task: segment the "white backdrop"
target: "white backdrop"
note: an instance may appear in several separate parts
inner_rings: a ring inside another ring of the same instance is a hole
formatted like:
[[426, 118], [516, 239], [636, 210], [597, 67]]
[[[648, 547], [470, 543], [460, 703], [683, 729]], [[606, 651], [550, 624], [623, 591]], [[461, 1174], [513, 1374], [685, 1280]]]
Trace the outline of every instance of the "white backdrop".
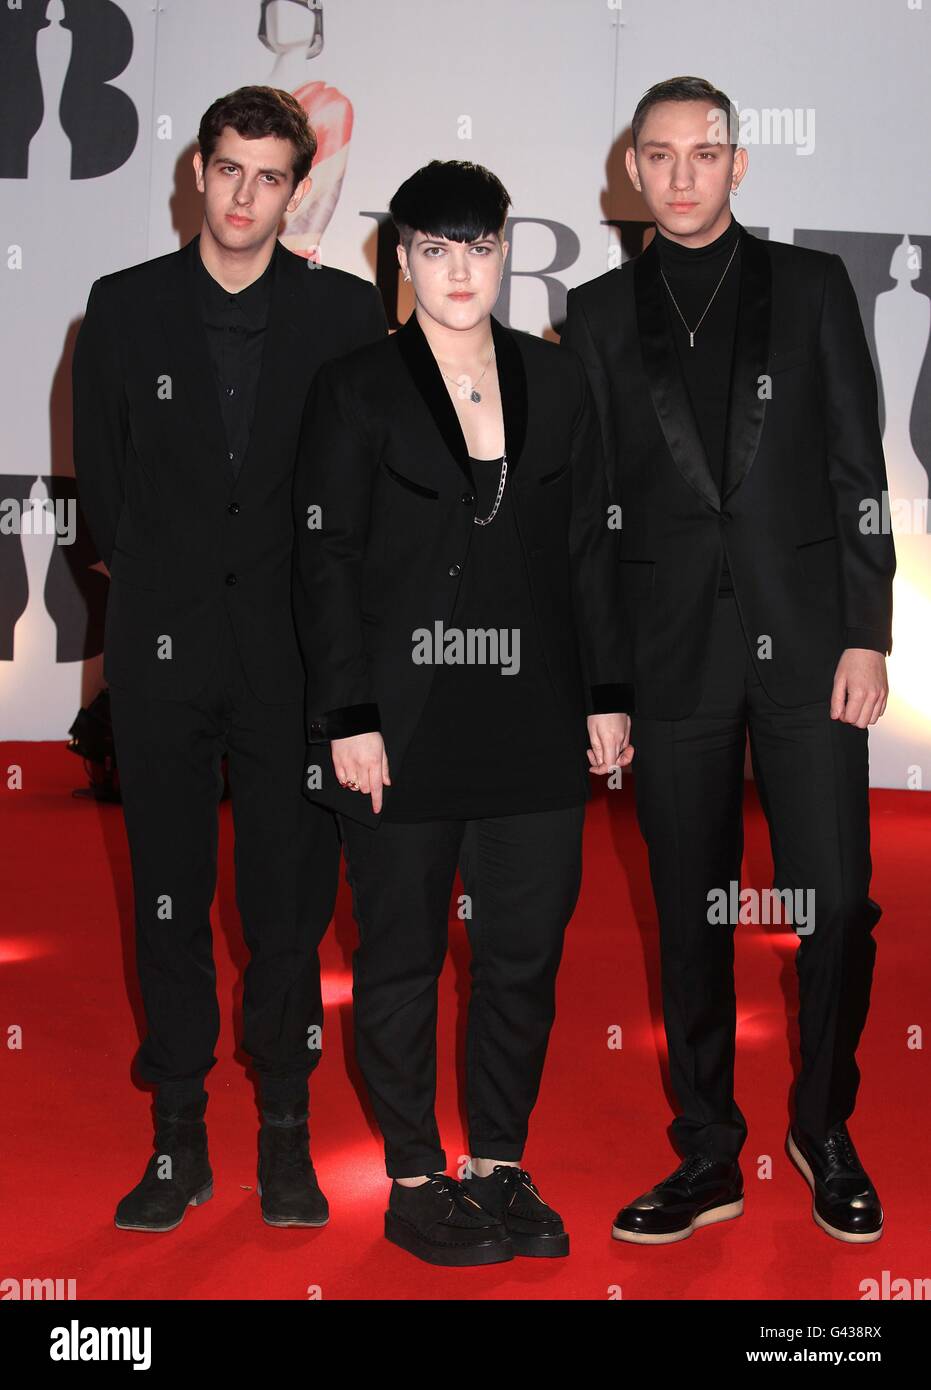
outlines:
[[[105, 577], [75, 512], [70, 433], [70, 356], [89, 286], [99, 274], [175, 249], [199, 230], [199, 202], [189, 167], [200, 115], [214, 97], [246, 83], [265, 82], [299, 92], [322, 139], [311, 200], [289, 225], [285, 243], [380, 283], [390, 318], [404, 320], [412, 308], [394, 272], [386, 203], [401, 181], [430, 158], [467, 158], [490, 166], [513, 196], [510, 267], [496, 313], [515, 327], [556, 337], [567, 291], [639, 248], [646, 213], [622, 171], [630, 117], [639, 96], [653, 82], [681, 72], [705, 76], [729, 93], [741, 112], [751, 163], [734, 208], [739, 220], [762, 235], [840, 252], [855, 282], [879, 378], [898, 563], [890, 708], [870, 740], [873, 785], [917, 788], [931, 783], [931, 537], [925, 529], [931, 450], [931, 214], [926, 147], [931, 121], [929, 10], [920, 0], [623, 0], [323, 0], [323, 47], [307, 56], [314, 16], [301, 0], [23, 0], [16, 10], [0, 1], [0, 205], [5, 253], [0, 380], [0, 738], [63, 738], [79, 706], [99, 689]], [[262, 14], [271, 48], [258, 38]]]

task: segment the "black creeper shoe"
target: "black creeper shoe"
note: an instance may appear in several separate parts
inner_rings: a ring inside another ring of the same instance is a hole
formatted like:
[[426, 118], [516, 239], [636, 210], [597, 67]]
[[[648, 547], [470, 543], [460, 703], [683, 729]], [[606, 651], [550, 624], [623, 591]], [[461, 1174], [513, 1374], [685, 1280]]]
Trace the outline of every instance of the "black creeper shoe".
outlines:
[[491, 1264], [512, 1259], [514, 1252], [507, 1230], [469, 1196], [463, 1183], [443, 1173], [432, 1173], [426, 1183], [409, 1187], [393, 1180], [385, 1220], [385, 1235], [387, 1239], [428, 1263], [447, 1266], [465, 1266]]
[[569, 1238], [559, 1214], [546, 1204], [528, 1172], [521, 1168], [500, 1164], [495, 1166], [491, 1175], [485, 1178], [472, 1174], [464, 1182], [465, 1189], [487, 1211], [503, 1224], [511, 1240], [515, 1254], [533, 1257], [557, 1257], [569, 1254]]

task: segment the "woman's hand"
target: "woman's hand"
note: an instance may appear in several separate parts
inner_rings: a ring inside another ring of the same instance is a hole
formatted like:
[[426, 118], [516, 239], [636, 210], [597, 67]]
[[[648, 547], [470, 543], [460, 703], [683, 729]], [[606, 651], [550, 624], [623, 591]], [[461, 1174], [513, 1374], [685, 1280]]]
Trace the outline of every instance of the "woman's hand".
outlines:
[[622, 713], [588, 715], [587, 726], [591, 746], [587, 753], [590, 764], [590, 771], [598, 775], [604, 775], [616, 768], [629, 765], [634, 755], [634, 750], [630, 743], [630, 717]]
[[371, 732], [331, 741], [331, 751], [335, 773], [340, 784], [363, 794], [371, 794], [373, 811], [376, 815], [382, 810], [383, 786], [391, 786], [388, 762], [381, 733]]

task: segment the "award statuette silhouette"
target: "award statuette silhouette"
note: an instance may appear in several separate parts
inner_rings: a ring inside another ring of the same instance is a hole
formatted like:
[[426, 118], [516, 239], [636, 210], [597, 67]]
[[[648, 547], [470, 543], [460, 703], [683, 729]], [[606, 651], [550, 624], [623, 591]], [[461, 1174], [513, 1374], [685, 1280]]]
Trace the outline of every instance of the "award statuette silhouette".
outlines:
[[889, 488], [889, 508], [894, 533], [926, 534], [931, 528], [929, 513], [929, 472], [916, 453], [911, 436], [910, 423], [915, 394], [931, 331], [931, 300], [914, 286], [921, 269], [921, 251], [905, 234], [893, 253], [889, 274], [896, 282], [895, 288], [876, 295], [874, 320], [876, 351], [882, 382], [886, 411], [883, 445]]
[[20, 671], [54, 668], [56, 661], [57, 629], [44, 604], [44, 586], [56, 542], [55, 511], [42, 477], [36, 477], [21, 515], [20, 534], [28, 587], [27, 605], [14, 627], [13, 661]]
[[61, 97], [71, 60], [72, 36], [62, 24], [65, 14], [62, 0], [50, 0], [46, 14], [46, 20], [36, 39], [36, 56], [44, 104], [43, 122], [29, 143], [29, 178], [39, 178], [51, 188], [66, 182], [70, 179], [72, 158], [70, 142], [60, 123]]
[[[13, 661], [0, 672], [5, 737], [15, 739], [66, 737], [80, 695], [79, 684], [58, 678], [57, 649], [57, 628], [46, 607], [45, 590], [48, 573], [57, 542], [55, 510], [42, 477], [36, 476], [22, 510], [20, 524], [20, 537], [28, 590], [26, 605], [16, 622], [13, 632]], [[75, 662], [76, 678], [79, 683], [81, 666]]]
[[311, 172], [312, 188], [300, 207], [287, 217], [285, 233], [279, 238], [289, 250], [312, 261], [319, 261], [319, 245], [337, 204], [346, 169], [353, 124], [353, 107], [347, 96], [322, 80], [307, 82], [305, 64], [323, 52], [323, 8], [321, 0], [262, 0], [258, 38], [275, 56], [268, 83], [291, 91], [304, 108], [319, 143]]

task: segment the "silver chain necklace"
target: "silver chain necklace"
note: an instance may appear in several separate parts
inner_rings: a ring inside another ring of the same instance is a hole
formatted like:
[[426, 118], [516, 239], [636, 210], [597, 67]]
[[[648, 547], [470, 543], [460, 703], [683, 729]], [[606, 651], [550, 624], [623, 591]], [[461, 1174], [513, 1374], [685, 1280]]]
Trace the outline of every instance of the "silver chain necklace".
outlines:
[[690, 329], [670, 287], [664, 271], [660, 267], [660, 272], [674, 306], [686, 330], [689, 334], [689, 347], [694, 348], [694, 336], [711, 306], [713, 300], [721, 286], [733, 260], [740, 243], [738, 238], [724, 271], [694, 329]]
[[[507, 459], [505, 450], [502, 456], [499, 482], [496, 497], [491, 511], [486, 518], [473, 517], [474, 524], [482, 526], [489, 524], [497, 514], [504, 491], [507, 472]], [[471, 391], [468, 398], [473, 403], [479, 403], [482, 398], [477, 388], [485, 374], [491, 361], [495, 354], [493, 345], [491, 353], [477, 381]], [[440, 367], [441, 375], [452, 384], [461, 390], [461, 383], [450, 378]]]
[[[491, 353], [478, 379], [468, 395], [468, 399], [473, 403], [480, 403], [482, 397], [476, 388], [480, 383], [483, 378], [494, 355], [494, 347], [493, 345]], [[461, 390], [462, 386], [461, 380], [455, 380], [449, 377], [440, 367], [441, 374], [449, 382]], [[469, 374], [463, 373], [467, 381]]]
[[474, 524], [482, 526], [489, 524], [494, 518], [497, 512], [504, 492], [507, 470], [507, 460], [506, 451], [502, 455], [500, 476], [497, 493], [491, 512], [486, 518], [473, 517]]

